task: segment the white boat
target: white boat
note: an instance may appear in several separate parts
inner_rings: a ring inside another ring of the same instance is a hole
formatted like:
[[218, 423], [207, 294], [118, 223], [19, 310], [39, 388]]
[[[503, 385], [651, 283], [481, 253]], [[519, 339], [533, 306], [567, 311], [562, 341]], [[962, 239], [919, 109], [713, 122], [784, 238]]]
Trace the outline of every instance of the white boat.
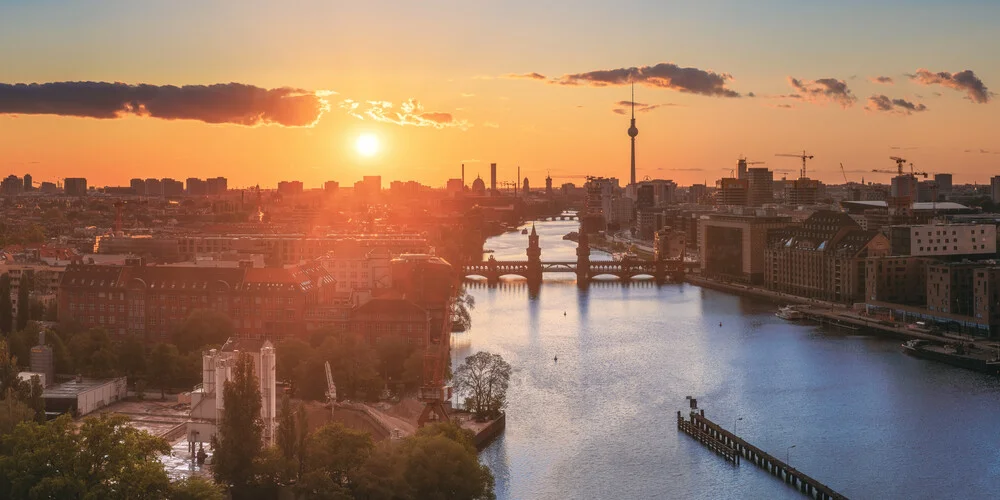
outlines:
[[802, 312], [795, 309], [791, 306], [786, 306], [779, 309], [775, 315], [781, 319], [790, 320], [800, 320], [805, 318], [805, 316]]

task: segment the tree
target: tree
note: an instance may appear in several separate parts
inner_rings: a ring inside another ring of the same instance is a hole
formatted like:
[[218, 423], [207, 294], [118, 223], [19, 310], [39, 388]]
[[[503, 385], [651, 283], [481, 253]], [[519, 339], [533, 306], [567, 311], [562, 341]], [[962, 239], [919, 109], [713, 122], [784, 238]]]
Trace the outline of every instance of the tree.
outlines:
[[13, 323], [13, 309], [11, 297], [11, 288], [10, 277], [8, 273], [3, 273], [0, 277], [0, 333], [7, 334], [12, 331]]
[[[300, 452], [298, 445], [298, 433], [295, 411], [292, 407], [289, 395], [286, 393], [282, 396], [281, 405], [279, 409], [276, 436], [276, 443], [285, 458], [289, 460], [297, 459], [297, 457]], [[297, 411], [305, 411], [300, 406]]]
[[116, 499], [149, 498], [164, 497], [169, 487], [169, 480], [159, 457], [170, 452], [170, 446], [165, 440], [138, 429], [128, 424], [128, 417], [110, 414], [85, 419], [79, 431], [80, 447], [80, 465], [85, 478], [89, 498]]
[[315, 350], [307, 343], [297, 338], [292, 337], [282, 341], [275, 346], [276, 364], [276, 379], [284, 381], [289, 381], [294, 380], [298, 366], [306, 362]]
[[466, 407], [474, 412], [478, 418], [492, 418], [498, 415], [506, 405], [506, 393], [509, 386], [511, 367], [500, 355], [486, 352], [479, 352], [466, 358], [464, 363], [455, 371], [454, 384], [457, 389], [466, 395]]
[[199, 349], [207, 345], [222, 345], [231, 337], [235, 335], [235, 327], [231, 319], [224, 314], [212, 310], [200, 309], [192, 312], [174, 333], [173, 340], [180, 353], [185, 354]]
[[214, 450], [213, 474], [217, 482], [229, 486], [234, 498], [244, 498], [250, 493], [255, 475], [254, 467], [263, 450], [262, 440], [263, 426], [261, 415], [261, 395], [258, 382], [254, 372], [253, 358], [247, 353], [240, 353], [234, 366], [232, 380], [224, 382], [223, 393], [225, 407], [219, 423], [217, 432], [212, 441]]
[[220, 486], [209, 480], [198, 476], [194, 476], [181, 480], [171, 483], [167, 499], [171, 500], [225, 500], [225, 492]]
[[425, 352], [416, 349], [406, 360], [404, 363], [402, 378], [406, 388], [412, 391], [420, 387], [423, 377], [423, 368]]
[[170, 344], [158, 343], [151, 352], [149, 363], [149, 372], [150, 378], [161, 390], [161, 400], [165, 398], [165, 389], [172, 384], [180, 361], [180, 357], [176, 346]]
[[35, 412], [24, 403], [17, 398], [13, 390], [7, 390], [0, 402], [0, 438], [12, 432], [17, 425], [22, 422], [34, 419]]
[[379, 343], [376, 348], [379, 364], [379, 370], [384, 380], [388, 383], [400, 384], [404, 383], [405, 375], [405, 362], [416, 350], [414, 346], [399, 339], [391, 339], [388, 341]]
[[20, 279], [18, 289], [18, 308], [16, 316], [16, 330], [24, 330], [30, 319], [30, 303], [31, 281], [29, 274], [25, 272]]
[[472, 325], [471, 312], [475, 307], [475, 299], [468, 292], [463, 285], [458, 291], [452, 303], [452, 321], [460, 325], [462, 332], [470, 329]]
[[135, 337], [130, 337], [115, 346], [115, 351], [118, 362], [118, 367], [123, 374], [131, 381], [136, 381], [146, 374], [147, 362], [145, 347], [142, 342]]
[[366, 461], [374, 447], [370, 433], [348, 429], [339, 423], [332, 423], [319, 428], [309, 436], [306, 447], [306, 470], [314, 474], [318, 472], [325, 476], [334, 484], [345, 487], [349, 486], [349, 474], [358, 468]]
[[0, 498], [69, 498], [122, 500], [137, 498], [164, 499], [170, 483], [159, 457], [169, 452], [169, 446], [164, 440], [130, 426], [126, 416], [107, 414], [86, 419], [78, 430], [69, 417], [65, 415], [46, 423], [24, 422], [3, 439], [4, 454], [0, 456]]
[[432, 435], [419, 435], [408, 438], [399, 443], [379, 449], [352, 476], [356, 497], [370, 499], [427, 499], [434, 500], [469, 499], [494, 499], [494, 478], [487, 467], [479, 463], [475, 451], [469, 449], [462, 443], [450, 439], [443, 433]]

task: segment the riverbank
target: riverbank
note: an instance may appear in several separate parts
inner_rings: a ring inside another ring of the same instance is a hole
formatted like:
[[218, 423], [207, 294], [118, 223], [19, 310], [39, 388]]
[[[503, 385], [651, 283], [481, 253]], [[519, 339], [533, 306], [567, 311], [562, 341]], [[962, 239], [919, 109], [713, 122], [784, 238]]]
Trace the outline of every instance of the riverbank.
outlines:
[[[916, 331], [898, 323], [872, 318], [856, 312], [844, 305], [811, 299], [739, 284], [725, 283], [696, 276], [687, 276], [685, 281], [695, 285], [735, 294], [767, 299], [779, 304], [796, 304], [795, 309], [803, 313], [809, 321], [858, 331], [863, 333], [909, 340], [926, 340], [937, 344], [960, 343], [976, 346], [966, 355], [951, 355], [952, 358], [966, 358], [977, 361], [992, 360], [990, 353], [997, 351], [998, 344], [995, 340], [981, 339], [971, 340], [967, 337], [949, 333], [934, 334]], [[933, 360], [962, 367], [967, 367], [953, 359], [945, 360], [941, 357], [926, 357]]]

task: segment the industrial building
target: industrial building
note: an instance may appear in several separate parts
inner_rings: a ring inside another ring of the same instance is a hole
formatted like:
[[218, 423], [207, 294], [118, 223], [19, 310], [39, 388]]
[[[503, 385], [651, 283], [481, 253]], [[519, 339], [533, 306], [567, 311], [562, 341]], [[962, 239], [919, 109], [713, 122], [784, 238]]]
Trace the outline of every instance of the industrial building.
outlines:
[[254, 373], [258, 381], [261, 394], [261, 417], [263, 421], [263, 438], [266, 445], [273, 444], [276, 421], [276, 404], [275, 351], [273, 346], [268, 340], [241, 339], [231, 338], [219, 350], [213, 349], [203, 353], [203, 381], [191, 394], [191, 404], [190, 419], [187, 425], [188, 442], [193, 446], [194, 443], [209, 443], [216, 432], [218, 422], [225, 408], [223, 393], [224, 383], [232, 380], [234, 367], [240, 353], [249, 353], [254, 362]]
[[57, 415], [67, 413], [75, 417], [85, 416], [118, 401], [125, 399], [127, 392], [125, 376], [112, 379], [93, 379], [78, 377], [74, 380], [46, 387], [42, 395], [45, 402], [45, 412], [50, 415]]

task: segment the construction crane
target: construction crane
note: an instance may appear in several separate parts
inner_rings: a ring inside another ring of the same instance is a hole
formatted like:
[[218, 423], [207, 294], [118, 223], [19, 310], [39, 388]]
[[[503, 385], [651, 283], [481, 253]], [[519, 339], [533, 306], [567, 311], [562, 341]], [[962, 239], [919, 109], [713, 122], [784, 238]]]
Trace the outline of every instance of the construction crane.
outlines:
[[336, 389], [331, 370], [330, 364], [327, 360], [325, 363], [325, 371], [327, 382], [327, 389], [326, 396], [331, 408], [331, 416], [333, 415], [335, 406], [337, 400]]
[[850, 183], [847, 177], [846, 172], [846, 171], [842, 162], [841, 161], [840, 166], [845, 182], [845, 184], [849, 184]]
[[807, 171], [807, 160], [813, 159], [815, 157], [812, 155], [808, 155], [804, 149], [802, 154], [777, 154], [774, 156], [783, 157], [791, 157], [800, 158], [802, 162], [802, 166], [800, 174], [800, 178], [805, 178]]
[[[873, 172], [880, 173], [894, 173], [900, 176], [906, 175], [904, 170], [904, 166], [907, 162], [907, 160], [900, 157], [893, 156], [889, 158], [896, 162], [897, 167], [896, 171], [874, 169]], [[909, 163], [911, 171], [910, 174], [911, 176], [915, 176], [919, 175], [927, 178], [929, 174], [925, 172], [915, 172], [913, 169], [913, 164]]]

